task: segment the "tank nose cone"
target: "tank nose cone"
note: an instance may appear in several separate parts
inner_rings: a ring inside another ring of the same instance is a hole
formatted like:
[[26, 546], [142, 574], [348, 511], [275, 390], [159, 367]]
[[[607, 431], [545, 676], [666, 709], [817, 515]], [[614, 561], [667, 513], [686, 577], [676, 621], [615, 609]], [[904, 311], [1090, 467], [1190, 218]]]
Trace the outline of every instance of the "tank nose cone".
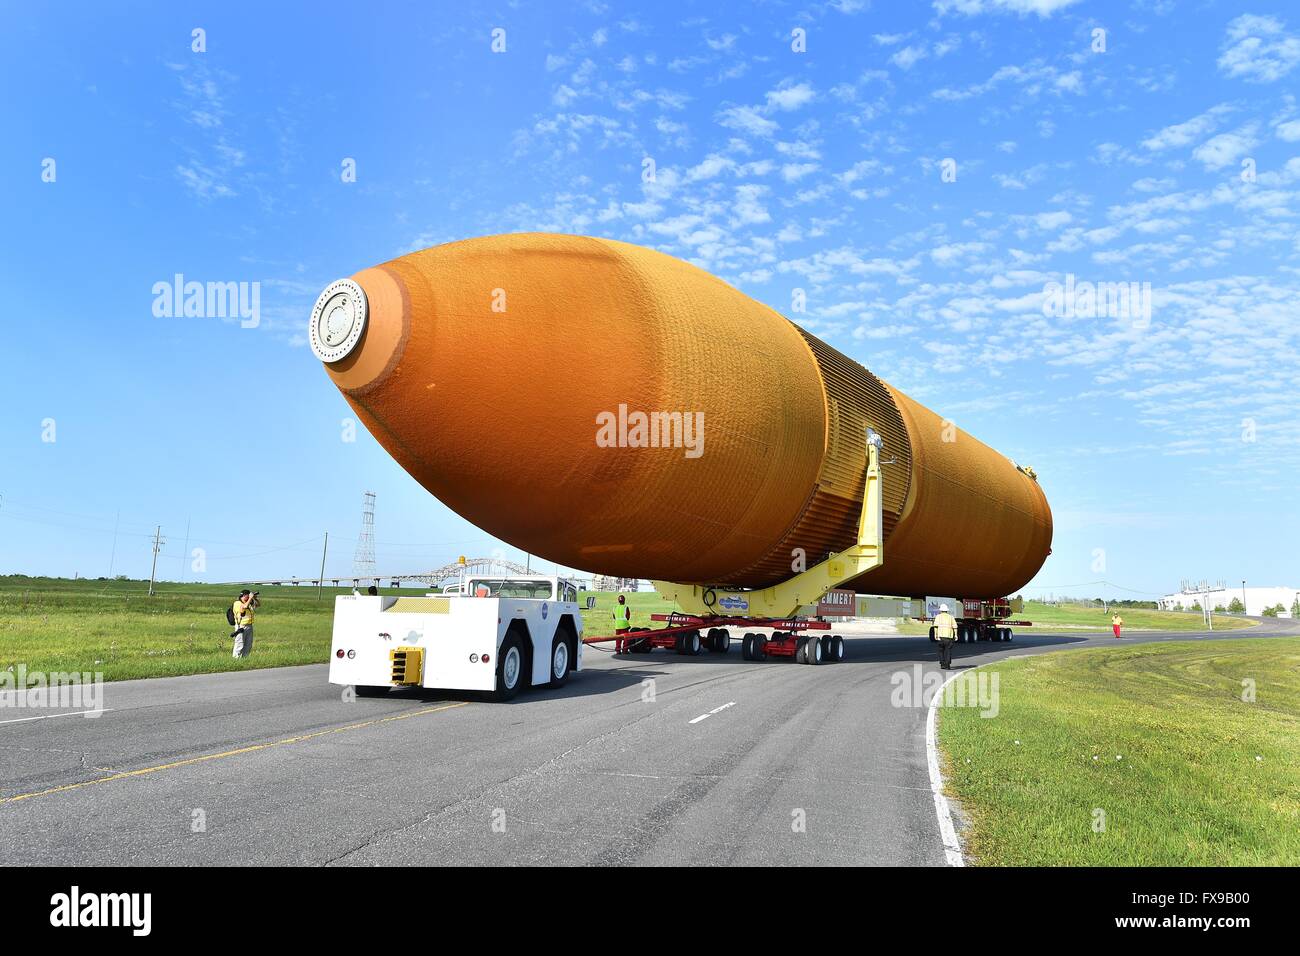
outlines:
[[365, 293], [359, 284], [351, 279], [341, 279], [333, 282], [321, 292], [312, 310], [309, 326], [310, 345], [317, 358], [328, 364], [337, 362], [349, 355], [356, 347], [365, 329], [369, 313], [368, 301]]

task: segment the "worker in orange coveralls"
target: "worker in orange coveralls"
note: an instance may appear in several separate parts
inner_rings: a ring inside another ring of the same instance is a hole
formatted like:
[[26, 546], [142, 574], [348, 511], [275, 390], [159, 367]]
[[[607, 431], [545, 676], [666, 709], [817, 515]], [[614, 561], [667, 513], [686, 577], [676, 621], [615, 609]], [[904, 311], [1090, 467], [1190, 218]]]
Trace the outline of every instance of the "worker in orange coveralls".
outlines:
[[616, 636], [628, 634], [630, 626], [630, 609], [626, 604], [625, 595], [619, 594], [617, 600], [617, 604], [612, 610], [616, 638], [615, 645], [615, 653], [623, 653], [627, 643], [623, 638]]

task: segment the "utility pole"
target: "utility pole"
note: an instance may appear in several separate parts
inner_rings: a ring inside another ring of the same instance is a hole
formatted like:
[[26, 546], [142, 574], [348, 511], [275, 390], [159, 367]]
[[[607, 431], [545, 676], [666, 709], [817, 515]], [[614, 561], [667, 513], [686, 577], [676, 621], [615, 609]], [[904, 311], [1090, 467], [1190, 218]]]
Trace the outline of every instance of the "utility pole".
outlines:
[[320, 600], [323, 594], [323, 585], [326, 557], [328, 546], [328, 532], [325, 532], [324, 545], [322, 555], [320, 578], [318, 582], [318, 600]]
[[1242, 593], [1243, 615], [1248, 615], [1249, 612], [1247, 607], [1246, 598], [1246, 580], [1242, 579]]
[[115, 560], [115, 553], [119, 527], [120, 523], [120, 508], [116, 513], [112, 547], [110, 558], [110, 563], [108, 573], [109, 580], [113, 579], [113, 571]]
[[149, 587], [148, 596], [155, 596], [155, 591], [156, 567], [158, 553], [165, 542], [160, 533], [161, 528], [157, 525], [153, 543], [153, 559], [151, 569], [151, 575]]

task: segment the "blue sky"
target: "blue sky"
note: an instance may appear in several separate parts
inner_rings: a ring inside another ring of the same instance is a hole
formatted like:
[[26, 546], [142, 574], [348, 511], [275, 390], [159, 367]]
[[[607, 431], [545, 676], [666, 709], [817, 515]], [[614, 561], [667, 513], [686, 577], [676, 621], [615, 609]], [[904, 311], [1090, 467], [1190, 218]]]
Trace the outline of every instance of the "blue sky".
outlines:
[[[328, 281], [419, 247], [482, 234], [537, 229], [600, 235], [651, 245], [708, 269], [788, 315], [794, 288], [806, 290], [808, 311], [791, 317], [997, 449], [1036, 468], [1056, 515], [1055, 552], [1028, 591], [1125, 596], [1173, 590], [1184, 576], [1297, 586], [1300, 339], [1300, 10], [1283, 3], [955, 0], [839, 3], [372, 4], [332, 14], [319, 4], [75, 4], [11, 6], [0, 39], [5, 145], [0, 155], [6, 357], [0, 437], [0, 572], [148, 575], [152, 527], [163, 525], [162, 577], [218, 581], [317, 571], [322, 533], [331, 532], [330, 572], [349, 573], [364, 489], [376, 491], [379, 567], [412, 571], [468, 554], [517, 553], [457, 518], [405, 475], [366, 433], [342, 441], [347, 408], [306, 346], [302, 331], [315, 296]], [[260, 283], [260, 322], [155, 316], [153, 286], [179, 273], [191, 280]], [[1044, 289], [1070, 274], [1089, 282], [1151, 283], [1151, 319], [1045, 314]], [[205, 572], [192, 571], [185, 545], [206, 553]], [[356, 182], [341, 181], [344, 160], [356, 160]], [[491, 51], [495, 28], [505, 30], [505, 52]], [[194, 29], [205, 30], [206, 50], [192, 51]]]

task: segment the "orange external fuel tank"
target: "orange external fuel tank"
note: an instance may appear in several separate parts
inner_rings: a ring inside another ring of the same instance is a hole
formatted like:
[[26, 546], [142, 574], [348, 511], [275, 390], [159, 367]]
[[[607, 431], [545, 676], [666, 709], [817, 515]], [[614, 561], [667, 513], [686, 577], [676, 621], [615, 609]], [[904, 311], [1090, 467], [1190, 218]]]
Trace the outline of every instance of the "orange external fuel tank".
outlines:
[[1005, 457], [875, 377], [867, 369], [711, 274], [658, 251], [612, 240], [557, 234], [509, 234], [448, 243], [398, 258], [327, 286], [314, 307], [308, 336], [330, 377], [377, 440], [422, 486], [471, 523], [523, 550], [567, 566], [604, 574], [692, 583], [761, 587], [790, 577], [801, 555], [809, 566], [854, 542], [864, 483], [866, 427], [883, 435], [884, 565], [846, 586], [878, 595], [996, 597], [1014, 593], [1034, 576], [1050, 551], [1051, 511], [1036, 480]]

